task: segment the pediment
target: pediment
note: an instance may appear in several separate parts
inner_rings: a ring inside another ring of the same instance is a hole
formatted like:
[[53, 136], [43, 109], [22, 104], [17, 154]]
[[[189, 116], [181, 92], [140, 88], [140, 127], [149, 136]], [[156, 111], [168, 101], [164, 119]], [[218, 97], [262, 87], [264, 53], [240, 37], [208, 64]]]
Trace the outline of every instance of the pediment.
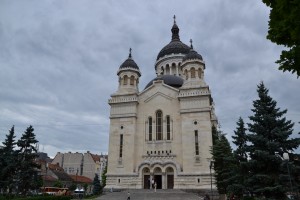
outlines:
[[160, 99], [161, 101], [166, 100], [170, 101], [174, 99], [173, 97], [165, 94], [159, 91], [155, 93], [145, 99], [144, 102], [149, 102], [154, 99]]

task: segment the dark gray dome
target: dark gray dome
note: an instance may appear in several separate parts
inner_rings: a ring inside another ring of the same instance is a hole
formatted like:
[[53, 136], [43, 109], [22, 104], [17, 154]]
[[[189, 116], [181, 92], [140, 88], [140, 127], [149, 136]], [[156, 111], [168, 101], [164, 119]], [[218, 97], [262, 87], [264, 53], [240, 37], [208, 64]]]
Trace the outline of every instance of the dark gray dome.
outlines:
[[133, 68], [139, 70], [139, 67], [138, 66], [132, 58], [131, 53], [131, 47], [130, 49], [129, 55], [128, 59], [127, 59], [120, 65], [119, 69], [126, 68]]
[[183, 56], [183, 60], [181, 61], [192, 60], [196, 59], [203, 60], [202, 56], [196, 52], [193, 48], [191, 48], [188, 54], [184, 57]]
[[149, 87], [153, 84], [153, 81], [159, 80], [163, 80], [165, 84], [166, 84], [173, 87], [178, 88], [182, 86], [184, 81], [181, 77], [173, 75], [161, 75], [163, 76], [159, 76], [150, 81], [146, 86], [145, 89]]
[[172, 38], [171, 42], [164, 47], [162, 49], [159, 53], [157, 57], [157, 60], [162, 57], [166, 55], [174, 54], [178, 54], [180, 53], [185, 54], [189, 53], [189, 49], [191, 49], [185, 44], [180, 41], [179, 33], [179, 29], [175, 21], [174, 22], [174, 23], [171, 30], [172, 34]]
[[138, 65], [136, 64], [134, 60], [130, 57], [131, 58], [126, 59], [121, 65], [119, 69], [126, 68], [130, 67], [129, 68], [139, 69]]
[[172, 40], [169, 44], [164, 47], [159, 53], [157, 57], [157, 60], [162, 57], [166, 55], [175, 54], [180, 54], [178, 53], [185, 54], [189, 53], [189, 49], [190, 49], [187, 45], [183, 43], [179, 40]]

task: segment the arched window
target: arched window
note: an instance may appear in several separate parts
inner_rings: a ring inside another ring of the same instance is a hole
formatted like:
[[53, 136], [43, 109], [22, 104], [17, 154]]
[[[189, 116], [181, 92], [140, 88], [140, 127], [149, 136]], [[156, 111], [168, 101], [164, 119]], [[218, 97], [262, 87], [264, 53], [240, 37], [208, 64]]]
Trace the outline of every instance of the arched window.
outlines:
[[130, 79], [130, 85], [134, 85], [134, 76], [131, 76]]
[[163, 125], [162, 110], [161, 112], [160, 110], [156, 112], [156, 140], [162, 140], [163, 138]]
[[171, 71], [170, 73], [170, 67], [168, 63], [166, 66], [166, 74], [169, 75], [170, 75]]
[[148, 127], [149, 141], [152, 141], [152, 117], [149, 117], [148, 119], [148, 123], [149, 127]]
[[171, 68], [172, 72], [171, 76], [172, 74], [176, 75], [177, 73], [176, 64], [174, 63], [172, 63], [172, 67]]
[[167, 130], [167, 140], [170, 140], [171, 138], [171, 133], [170, 120], [170, 116], [168, 115], [166, 116]]
[[195, 68], [191, 68], [191, 78], [195, 78]]
[[201, 78], [201, 74], [202, 70], [200, 69], [198, 69], [198, 77]]
[[128, 83], [128, 76], [126, 74], [124, 77], [124, 85], [127, 85]]
[[186, 69], [184, 73], [187, 81], [188, 78], [188, 71]]

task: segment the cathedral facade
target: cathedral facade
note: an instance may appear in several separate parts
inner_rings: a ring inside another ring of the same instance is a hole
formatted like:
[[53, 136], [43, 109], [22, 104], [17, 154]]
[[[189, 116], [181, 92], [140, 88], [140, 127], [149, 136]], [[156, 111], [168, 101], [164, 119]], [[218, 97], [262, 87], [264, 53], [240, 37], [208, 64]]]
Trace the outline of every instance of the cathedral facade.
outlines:
[[214, 112], [214, 105], [209, 88], [204, 79], [205, 63], [201, 55], [194, 50], [192, 44], [189, 46], [181, 42], [179, 35], [179, 30], [174, 17], [174, 23], [171, 30], [172, 34], [171, 42], [161, 49], [157, 57], [155, 64], [156, 77], [148, 83], [141, 92], [138, 87], [141, 74], [138, 66], [133, 59], [130, 51], [128, 59], [121, 64], [117, 73], [119, 80], [118, 90], [109, 98], [110, 112], [110, 121], [108, 166], [106, 188], [133, 189], [152, 188], [152, 182], [156, 184], [157, 189], [207, 189], [211, 187], [210, 164], [211, 157], [210, 149], [212, 145], [212, 126], [217, 124], [217, 119]]

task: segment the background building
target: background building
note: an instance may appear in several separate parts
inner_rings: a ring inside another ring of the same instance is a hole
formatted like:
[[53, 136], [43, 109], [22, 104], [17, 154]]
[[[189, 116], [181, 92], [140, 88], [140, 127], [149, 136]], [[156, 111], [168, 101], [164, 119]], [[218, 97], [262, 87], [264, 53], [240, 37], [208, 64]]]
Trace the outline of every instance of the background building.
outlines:
[[130, 51], [128, 59], [121, 64], [117, 73], [119, 77], [119, 84], [117, 92], [111, 95], [109, 101], [110, 109], [110, 124], [107, 182], [107, 188], [149, 188], [152, 181], [156, 182], [158, 189], [170, 189], [174, 188], [187, 189], [209, 189], [211, 180], [209, 167], [211, 156], [210, 149], [212, 145], [212, 126], [218, 124], [214, 111], [214, 106], [209, 87], [204, 80], [205, 63], [201, 55], [194, 50], [192, 44], [188, 46], [180, 41], [179, 30], [174, 17], [174, 24], [171, 30], [172, 34], [171, 42], [161, 49], [157, 57], [155, 64], [156, 77], [148, 83], [146, 87], [140, 92], [138, 86], [141, 73], [137, 64], [133, 59]]
[[62, 167], [67, 174], [74, 175], [78, 175], [87, 177], [93, 180], [95, 176], [95, 174], [98, 174], [100, 178], [107, 161], [107, 155], [101, 155], [93, 154], [88, 151], [85, 153], [77, 153], [79, 152], [73, 153], [70, 152], [66, 153], [62, 153], [58, 152], [54, 158], [52, 162], [52, 164], [57, 164]]

